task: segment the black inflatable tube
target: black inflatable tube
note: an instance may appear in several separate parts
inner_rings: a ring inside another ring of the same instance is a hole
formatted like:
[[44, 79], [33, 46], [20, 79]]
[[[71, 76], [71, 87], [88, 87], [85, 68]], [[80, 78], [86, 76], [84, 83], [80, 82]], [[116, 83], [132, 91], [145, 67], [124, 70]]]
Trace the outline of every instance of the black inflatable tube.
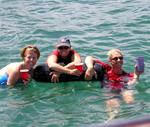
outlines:
[[[36, 81], [41, 82], [51, 82], [51, 79], [52, 75], [51, 77], [50, 72], [54, 71], [50, 69], [49, 69], [48, 65], [44, 63], [45, 64], [40, 64], [36, 66], [33, 70], [32, 74], [32, 78]], [[84, 72], [79, 76], [77, 76], [65, 74], [64, 73], [60, 75], [59, 80], [59, 82], [63, 82], [76, 81], [85, 81], [84, 76], [85, 72], [87, 68], [85, 64], [84, 65]], [[98, 77], [96, 80], [94, 76], [92, 79], [92, 81], [102, 81], [104, 77], [104, 70], [101, 65], [96, 63], [95, 65], [94, 63], [94, 68], [97, 74], [97, 78]]]

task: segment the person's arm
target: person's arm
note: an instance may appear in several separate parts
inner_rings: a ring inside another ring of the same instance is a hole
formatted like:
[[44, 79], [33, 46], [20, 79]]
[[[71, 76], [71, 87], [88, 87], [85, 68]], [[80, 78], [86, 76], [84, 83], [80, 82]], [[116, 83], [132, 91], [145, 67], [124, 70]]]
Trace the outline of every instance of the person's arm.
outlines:
[[61, 65], [57, 63], [57, 56], [52, 54], [52, 55], [49, 56], [47, 61], [49, 68], [55, 71], [59, 72], [63, 72], [69, 74], [70, 73], [69, 69], [67, 69]]
[[79, 63], [83, 61], [82, 60], [80, 54], [79, 54], [76, 52], [75, 52], [72, 58], [72, 62], [71, 62], [64, 67], [69, 68], [75, 69], [74, 68], [75, 63]]
[[15, 85], [19, 77], [19, 72], [17, 68], [15, 67], [7, 70], [9, 71], [7, 72], [9, 76], [8, 75], [7, 85], [11, 85], [11, 86]]
[[95, 73], [94, 67], [94, 63], [95, 59], [91, 56], [87, 56], [85, 59], [85, 64], [87, 65], [87, 69], [85, 73], [85, 79], [87, 80], [91, 80], [94, 75], [95, 75], [96, 79], [97, 78], [96, 71]]
[[85, 59], [85, 64], [86, 64], [88, 69], [93, 69], [94, 62], [94, 58], [91, 56], [87, 56]]
[[[12, 64], [8, 65], [7, 69], [8, 79], [7, 81], [7, 85], [12, 86], [16, 84], [19, 78], [21, 78], [20, 71], [22, 65], [21, 61], [20, 63]], [[29, 73], [28, 78], [29, 79], [24, 80], [23, 78], [22, 80], [24, 84], [28, 84], [31, 78], [31, 76]]]
[[70, 74], [71, 75], [75, 75], [79, 76], [80, 74], [81, 73], [77, 71], [79, 70], [74, 69], [72, 70], [63, 66], [61, 66], [61, 65], [57, 63], [57, 56], [55, 55], [51, 55], [47, 58], [49, 59], [47, 60], [49, 68], [50, 68], [55, 71], [62, 73]]
[[130, 81], [126, 84], [131, 85], [132, 85], [138, 82], [140, 75], [144, 72], [140, 72], [137, 70], [137, 66], [135, 66], [132, 80], [128, 80]]

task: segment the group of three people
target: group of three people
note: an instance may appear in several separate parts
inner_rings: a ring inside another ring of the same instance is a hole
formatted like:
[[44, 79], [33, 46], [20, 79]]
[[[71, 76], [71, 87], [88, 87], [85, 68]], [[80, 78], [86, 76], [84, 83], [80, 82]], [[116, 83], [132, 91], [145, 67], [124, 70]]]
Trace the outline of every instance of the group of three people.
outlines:
[[[121, 50], [117, 49], [111, 49], [108, 53], [108, 63], [103, 62], [91, 56], [86, 56], [83, 68], [83, 72], [79, 71], [75, 66], [76, 63], [81, 63], [82, 61], [81, 57], [78, 52], [73, 49], [72, 47], [69, 39], [65, 37], [66, 38], [61, 38], [57, 44], [56, 45], [56, 49], [48, 56], [47, 61], [43, 64], [36, 65], [37, 61], [38, 60], [40, 56], [40, 52], [38, 48], [37, 47], [33, 45], [29, 45], [23, 48], [21, 52], [21, 56], [23, 60], [24, 61], [12, 63], [6, 66], [0, 70], [0, 85], [2, 85], [6, 84], [10, 86], [14, 86], [18, 83], [22, 83], [26, 84], [30, 82], [31, 77], [37, 81], [48, 82], [52, 82], [57, 83], [55, 82], [69, 81], [92, 80], [94, 80], [101, 81], [101, 85], [105, 87], [105, 88], [109, 88], [115, 95], [110, 95], [111, 98], [106, 101], [106, 105], [108, 112], [109, 117], [108, 121], [112, 119], [117, 115], [119, 111], [120, 103], [119, 99], [116, 96], [115, 98], [116, 94], [120, 93], [122, 95], [123, 99], [126, 103], [133, 103], [134, 99], [132, 90], [128, 89], [127, 86], [135, 83], [139, 78], [139, 76], [144, 72], [138, 71], [138, 70], [136, 65], [133, 73], [127, 73], [123, 68], [124, 58], [122, 53]], [[22, 80], [21, 76], [21, 72], [19, 72], [23, 69], [28, 69], [30, 73], [28, 76], [28, 80]]]
[[[30, 70], [31, 74], [31, 76], [29, 74], [29, 80], [32, 76], [32, 78], [38, 81], [48, 82], [46, 81], [57, 83], [55, 82], [78, 80], [101, 80], [103, 85], [105, 85], [107, 80], [107, 83], [113, 89], [123, 88], [125, 85], [123, 84], [130, 84], [138, 80], [139, 76], [144, 72], [138, 72], [135, 65], [135, 69], [133, 73], [128, 73], [123, 70], [123, 56], [122, 52], [118, 49], [113, 49], [108, 52], [108, 60], [110, 64], [105, 63], [91, 56], [88, 56], [85, 58], [84, 71], [82, 72], [75, 68], [75, 64], [77, 63], [81, 63], [82, 61], [80, 54], [72, 48], [71, 43], [69, 38], [65, 37], [61, 38], [60, 39], [56, 45], [56, 49], [48, 56], [47, 61], [43, 64], [42, 64], [35, 66], [40, 56], [40, 52], [38, 48], [37, 47], [33, 45], [29, 45], [23, 48], [21, 52], [21, 56], [23, 60], [22, 62], [11, 63], [0, 70], [0, 84], [14, 85], [21, 81], [21, 77], [20, 70], [22, 69], [26, 69]], [[27, 81], [23, 81], [26, 85], [29, 81], [28, 79]], [[110, 82], [109, 84], [108, 82], [109, 80]], [[2, 77], [7, 77], [5, 78]]]

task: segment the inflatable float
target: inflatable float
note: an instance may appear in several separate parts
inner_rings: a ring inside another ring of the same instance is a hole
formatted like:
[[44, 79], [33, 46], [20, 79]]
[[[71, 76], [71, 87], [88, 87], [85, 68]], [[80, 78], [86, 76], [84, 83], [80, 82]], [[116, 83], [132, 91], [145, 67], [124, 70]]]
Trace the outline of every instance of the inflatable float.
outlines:
[[8, 75], [4, 73], [5, 74], [1, 74], [0, 77], [0, 86], [3, 86], [7, 84]]
[[[50, 75], [50, 72], [54, 71], [50, 69], [49, 68], [48, 66], [45, 62], [44, 64], [40, 64], [38, 65], [33, 69], [32, 76], [33, 79], [38, 82], [51, 82], [51, 79], [52, 75]], [[64, 74], [64, 73], [60, 75], [59, 80], [59, 82], [63, 82], [76, 81], [85, 81], [84, 76], [85, 72], [87, 68], [85, 64], [83, 66], [83, 72], [80, 76], [76, 76], [67, 74]], [[102, 81], [104, 77], [104, 70], [101, 65], [97, 64], [94, 65], [94, 70], [96, 71], [97, 75], [98, 78], [96, 80], [95, 78], [93, 75], [92, 81]]]

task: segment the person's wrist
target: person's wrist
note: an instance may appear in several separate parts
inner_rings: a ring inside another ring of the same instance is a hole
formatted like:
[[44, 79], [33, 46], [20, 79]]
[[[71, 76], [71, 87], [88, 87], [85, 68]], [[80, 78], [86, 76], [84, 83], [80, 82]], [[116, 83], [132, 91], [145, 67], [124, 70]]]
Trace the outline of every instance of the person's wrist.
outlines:
[[66, 74], [71, 74], [71, 70], [67, 69]]
[[88, 69], [89, 70], [95, 69], [92, 67], [94, 66], [89, 66]]
[[134, 75], [134, 79], [138, 79], [137, 80], [139, 79], [139, 75], [135, 74]]

